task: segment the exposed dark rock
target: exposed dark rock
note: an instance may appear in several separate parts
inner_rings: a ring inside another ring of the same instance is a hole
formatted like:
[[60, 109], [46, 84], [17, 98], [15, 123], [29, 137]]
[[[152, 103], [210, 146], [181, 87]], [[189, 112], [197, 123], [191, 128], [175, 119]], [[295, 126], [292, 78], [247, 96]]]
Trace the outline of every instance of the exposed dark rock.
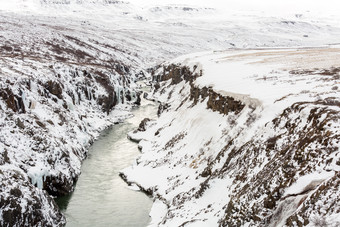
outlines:
[[65, 176], [61, 174], [57, 175], [59, 176], [46, 176], [43, 186], [44, 190], [46, 190], [50, 195], [55, 196], [63, 196], [68, 194], [74, 190], [74, 184], [76, 183], [77, 179], [69, 179]]
[[62, 85], [58, 82], [49, 80], [45, 85], [44, 87], [52, 94], [56, 96], [60, 99], [62, 99], [62, 91], [63, 93]]
[[10, 160], [8, 156], [8, 152], [6, 148], [3, 150], [4, 151], [0, 153], [1, 157], [0, 155], [0, 165], [2, 165], [6, 163], [10, 163]]
[[148, 196], [151, 197], [154, 193], [155, 189], [153, 188], [144, 188], [140, 186], [140, 185], [133, 182], [131, 182], [129, 181], [124, 173], [120, 172], [119, 175], [122, 179], [123, 180], [127, 183], [127, 185], [131, 186], [132, 184], [136, 184], [139, 188], [141, 192], [142, 192]]
[[14, 196], [14, 197], [18, 197], [22, 196], [22, 191], [21, 193], [20, 189], [16, 188], [12, 188], [10, 191], [10, 194]]
[[204, 87], [200, 89], [193, 86], [191, 86], [190, 95], [190, 99], [194, 101], [194, 105], [195, 104], [200, 100], [204, 100], [207, 96], [209, 98], [207, 104], [207, 108], [220, 112], [222, 114], [227, 114], [230, 112], [234, 112], [237, 114], [242, 111], [242, 109], [246, 106], [240, 101], [236, 100], [232, 97], [226, 96], [221, 95], [217, 93], [210, 88]]
[[163, 104], [165, 103], [160, 103], [158, 107], [157, 115], [159, 116], [171, 106], [167, 103]]
[[146, 92], [143, 93], [143, 98], [147, 99], [148, 97], [148, 93]]
[[123, 64], [124, 63], [118, 63], [118, 61], [115, 65], [115, 70], [118, 74], [123, 75], [125, 75], [129, 73], [130, 71], [129, 67], [128, 66]]
[[[66, 223], [64, 218], [53, 201], [51, 195], [58, 196], [68, 194], [73, 190], [77, 177], [80, 173], [80, 164], [87, 154], [87, 148], [99, 130], [111, 124], [110, 120], [100, 126], [88, 122], [86, 118], [95, 117], [103, 117], [102, 111], [109, 113], [118, 102], [117, 97], [121, 96], [124, 101], [129, 100], [136, 104], [140, 104], [140, 98], [135, 96], [134, 90], [127, 94], [131, 81], [137, 79], [134, 75], [137, 66], [129, 56], [131, 51], [125, 53], [122, 60], [114, 60], [116, 50], [122, 53], [126, 51], [114, 46], [110, 46], [106, 40], [85, 40], [72, 35], [61, 27], [50, 26], [44, 23], [38, 24], [43, 29], [57, 31], [58, 36], [38, 39], [32, 33], [32, 37], [27, 37], [27, 32], [20, 21], [6, 16], [2, 22], [1, 26], [7, 24], [2, 31], [7, 34], [9, 26], [15, 31], [20, 31], [19, 39], [12, 40], [6, 39], [6, 35], [2, 34], [1, 38], [0, 50], [4, 55], [1, 59], [3, 64], [2, 70], [0, 93], [2, 134], [0, 147], [0, 226], [62, 226]], [[78, 141], [79, 130], [88, 134], [83, 141]], [[37, 163], [44, 167], [40, 173], [31, 171], [31, 167], [39, 168]], [[7, 175], [11, 168], [20, 170], [20, 174]], [[54, 126], [62, 132], [68, 132], [60, 135], [52, 130], [46, 130]], [[126, 64], [122, 61], [133, 64], [133, 70]], [[115, 94], [117, 86], [121, 89], [120, 94]], [[105, 1], [109, 4], [114, 4], [118, 1]], [[37, 188], [43, 180], [42, 190]], [[144, 73], [140, 72], [138, 77], [145, 77]], [[7, 58], [12, 59], [8, 63]], [[7, 170], [3, 174], [1, 170]]]
[[47, 121], [50, 125], [54, 125], [53, 121], [51, 120], [47, 120]]
[[[286, 224], [288, 226], [307, 226], [311, 222], [316, 226], [328, 226], [327, 221], [324, 217], [325, 213], [321, 212], [324, 210], [328, 212], [339, 213], [340, 209], [338, 205], [333, 203], [321, 203], [317, 201], [329, 201], [329, 199], [333, 199], [335, 201], [339, 201], [339, 197], [338, 192], [340, 188], [340, 173], [336, 171], [336, 174], [328, 181], [317, 188], [316, 190], [308, 200], [305, 200], [305, 205], [300, 208], [297, 212], [287, 219]], [[312, 212], [314, 213], [314, 217], [310, 222], [309, 218]], [[340, 221], [338, 221], [338, 226], [340, 223]]]
[[160, 82], [172, 79], [171, 84], [173, 85], [177, 84], [184, 80], [188, 82], [193, 82], [197, 77], [201, 76], [202, 71], [199, 73], [195, 72], [191, 72], [190, 68], [186, 66], [176, 65], [177, 64], [172, 64], [167, 66], [163, 66], [163, 74], [153, 75], [153, 81], [156, 82]]
[[24, 121], [22, 121], [18, 118], [16, 123], [19, 128], [24, 129], [25, 127], [24, 123], [22, 122]]
[[208, 165], [200, 175], [203, 177], [207, 177], [211, 175], [212, 174], [211, 170], [209, 166]]
[[127, 101], [131, 101], [132, 100], [131, 93], [130, 91], [127, 91], [125, 95]]
[[0, 97], [4, 100], [7, 105], [8, 108], [13, 110], [15, 112], [24, 113], [26, 112], [24, 104], [22, 98], [14, 94], [10, 88], [5, 88], [7, 89], [1, 89], [0, 92]]
[[98, 98], [98, 104], [102, 106], [103, 111], [109, 114], [110, 112], [117, 103], [117, 98], [114, 92], [112, 93], [111, 93], [107, 96], [102, 96]]
[[40, 127], [45, 129], [46, 127], [46, 125], [40, 121], [38, 119], [36, 122]]
[[[254, 141], [250, 141], [239, 149], [234, 151], [229, 151], [228, 158], [222, 171], [227, 172], [231, 170], [236, 170], [236, 182], [242, 183], [248, 181], [247, 177], [249, 174], [249, 166], [256, 165], [256, 159], [249, 159], [241, 154], [246, 154], [251, 157], [256, 157], [261, 153], [266, 153], [270, 160], [257, 175], [251, 179], [251, 184], [247, 184], [235, 191], [235, 197], [243, 199], [233, 201], [241, 210], [237, 212], [244, 215], [238, 217], [234, 217], [234, 211], [225, 210], [225, 219], [221, 222], [221, 226], [225, 226], [235, 222], [244, 220], [250, 216], [265, 217], [264, 221], [269, 222], [280, 201], [284, 199], [282, 196], [285, 189], [294, 183], [294, 178], [298, 175], [304, 175], [315, 171], [315, 168], [320, 165], [327, 165], [328, 156], [337, 151], [336, 144], [329, 141], [334, 140], [338, 137], [334, 132], [325, 130], [325, 126], [337, 121], [339, 114], [331, 106], [328, 101], [324, 101], [295, 103], [290, 107], [284, 110], [280, 116], [272, 121], [267, 127], [273, 128], [278, 134], [264, 140]], [[298, 213], [299, 218], [295, 215], [291, 216], [287, 222], [289, 226], [304, 226], [308, 224], [307, 211], [315, 210], [316, 202], [322, 190], [323, 196], [322, 200], [326, 201], [327, 194], [336, 197], [338, 193], [332, 193], [331, 190], [338, 190], [340, 184], [334, 176], [331, 180], [327, 181], [327, 186], [319, 187], [318, 192], [313, 192], [311, 198], [301, 200], [305, 205]], [[251, 201], [264, 194], [268, 195], [262, 201], [258, 200], [252, 207], [247, 206]], [[310, 113], [306, 117], [307, 123], [301, 126], [301, 112]], [[333, 204], [327, 204], [328, 210], [333, 210], [337, 208]], [[253, 219], [260, 226], [261, 221]], [[276, 145], [279, 139], [281, 146]], [[332, 198], [335, 201], [340, 198]], [[247, 193], [247, 197], [243, 196]]]
[[141, 104], [141, 100], [140, 95], [141, 97], [142, 92], [137, 92], [136, 94], [137, 98], [135, 102], [133, 103], [136, 105], [140, 105]]
[[[172, 64], [167, 66], [163, 66], [163, 72], [157, 75], [153, 75], [153, 81], [155, 82], [154, 89], [155, 93], [161, 87], [160, 82], [166, 81], [171, 79], [171, 85], [177, 84], [184, 80], [184, 81], [189, 82], [191, 86], [190, 93], [190, 100], [193, 100], [194, 104], [197, 104], [200, 100], [204, 101], [203, 100], [208, 97], [207, 108], [217, 111], [223, 114], [227, 114], [230, 112], [234, 112], [237, 114], [242, 111], [245, 106], [241, 101], [237, 100], [232, 97], [220, 95], [211, 88], [204, 87], [202, 88], [195, 87], [192, 82], [198, 77], [202, 75], [202, 71], [198, 72], [194, 72], [197, 70], [197, 66], [194, 67], [192, 72], [189, 67], [178, 65]], [[162, 113], [168, 106], [164, 105], [160, 105], [158, 114]]]
[[114, 87], [111, 82], [109, 76], [104, 73], [100, 71], [95, 71], [95, 76], [94, 74], [96, 82], [98, 83], [105, 88], [105, 89], [109, 94], [114, 92]]
[[[209, 185], [210, 180], [227, 176], [233, 178], [233, 183], [230, 202], [223, 207], [224, 215], [220, 222], [220, 226], [241, 226], [245, 223], [250, 223], [251, 226], [269, 226], [279, 216], [283, 206], [282, 201], [289, 203], [284, 195], [285, 190], [295, 183], [299, 177], [321, 170], [328, 171], [334, 171], [333, 165], [340, 165], [340, 159], [334, 158], [338, 148], [339, 135], [332, 125], [338, 125], [340, 101], [335, 97], [329, 97], [323, 100], [319, 99], [313, 102], [298, 102], [285, 109], [278, 117], [264, 125], [264, 132], [270, 131], [271, 133], [260, 135], [253, 135], [251, 139], [241, 144], [237, 144], [238, 134], [232, 135], [233, 138], [224, 137], [225, 145], [212, 160], [208, 160], [206, 166], [198, 170], [196, 180], [203, 176], [205, 181], [200, 186], [179, 194], [172, 199], [172, 206], [176, 207], [168, 211], [167, 217], [175, 214], [174, 210], [180, 210], [182, 205], [187, 201], [202, 196]], [[185, 75], [186, 69], [178, 65], [164, 66], [162, 72], [157, 75], [153, 74], [154, 92], [163, 95], [168, 95], [169, 102], [172, 102], [172, 93], [181, 87], [172, 88], [174, 85], [186, 80], [186, 87], [190, 85], [190, 95], [185, 95], [180, 91], [184, 102], [192, 101], [192, 106], [203, 101], [207, 102], [207, 108], [226, 115], [231, 112], [238, 114], [243, 110], [249, 112], [244, 126], [249, 126], [256, 118], [253, 113], [254, 109], [250, 107], [232, 97], [224, 96], [216, 92], [210, 87], [196, 87], [192, 82], [195, 78], [192, 72]], [[306, 187], [301, 194], [292, 194], [288, 197], [306, 195], [295, 202], [300, 208], [284, 223], [289, 226], [306, 226], [312, 222], [319, 226], [328, 221], [323, 218], [325, 214], [320, 211], [316, 220], [311, 220], [309, 216], [320, 210], [325, 210], [329, 213], [339, 213], [340, 211], [335, 201], [339, 201], [338, 191], [340, 186], [339, 174], [336, 172], [334, 177], [312, 187]], [[328, 70], [293, 71], [289, 73], [309, 76], [316, 73], [320, 75], [321, 80], [338, 80], [340, 68], [332, 68]], [[162, 150], [170, 157], [174, 153], [172, 149], [184, 135], [178, 134], [168, 141]], [[158, 115], [170, 108], [168, 103], [162, 103], [159, 107]], [[230, 122], [230, 126], [234, 126], [232, 113], [226, 120]], [[330, 204], [323, 204], [319, 201], [328, 201], [327, 196], [332, 198]], [[192, 160], [191, 168], [196, 168], [196, 160]], [[174, 112], [182, 106], [183, 101], [179, 107], [170, 109]], [[161, 128], [156, 131], [155, 136], [160, 134]], [[168, 163], [170, 159], [164, 159], [164, 163]], [[261, 169], [254, 174], [254, 169]], [[223, 167], [214, 168], [216, 164]]]
[[144, 118], [146, 119], [143, 119], [139, 125], [138, 129], [136, 130], [139, 131], [146, 131], [146, 127], [147, 123], [151, 120], [148, 118]]
[[[44, 226], [52, 227], [56, 226], [60, 227], [65, 225], [65, 219], [59, 210], [53, 199], [45, 192], [36, 188], [29, 182], [28, 183], [20, 173], [6, 170], [6, 172], [0, 171], [0, 184], [2, 189], [0, 192], [0, 226], [6, 227], [19, 226], [17, 227]], [[24, 198], [27, 203], [20, 203]]]
[[265, 208], [272, 209], [274, 208], [276, 204], [275, 200], [271, 194], [266, 198], [265, 198], [263, 202], [265, 204], [263, 204]]
[[5, 45], [4, 45], [0, 47], [2, 48], [1, 49], [5, 50], [3, 51], [12, 52], [13, 51], [13, 47]]
[[160, 83], [158, 82], [156, 82], [153, 86], [154, 92], [157, 92], [158, 91], [160, 87]]

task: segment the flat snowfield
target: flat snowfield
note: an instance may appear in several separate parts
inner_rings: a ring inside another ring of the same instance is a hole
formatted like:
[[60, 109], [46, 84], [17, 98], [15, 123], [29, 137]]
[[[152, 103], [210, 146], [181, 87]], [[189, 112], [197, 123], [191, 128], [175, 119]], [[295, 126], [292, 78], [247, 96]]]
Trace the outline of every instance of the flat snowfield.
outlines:
[[[232, 50], [197, 53], [180, 57], [170, 63], [180, 63], [192, 67], [197, 64], [203, 72], [203, 76], [197, 79], [194, 84], [200, 87], [211, 87], [220, 94], [232, 96], [244, 102], [257, 100], [264, 105], [274, 104], [277, 100], [282, 99], [289, 95], [309, 92], [320, 95], [326, 92], [332, 92], [331, 87], [338, 85], [338, 80], [333, 80], [333, 77], [338, 77], [338, 71], [337, 67], [340, 67], [340, 49], [335, 47], [333, 48], [311, 48], [289, 49], [290, 48]], [[333, 90], [333, 94], [338, 94], [337, 90]], [[322, 79], [319, 74], [326, 74]]]

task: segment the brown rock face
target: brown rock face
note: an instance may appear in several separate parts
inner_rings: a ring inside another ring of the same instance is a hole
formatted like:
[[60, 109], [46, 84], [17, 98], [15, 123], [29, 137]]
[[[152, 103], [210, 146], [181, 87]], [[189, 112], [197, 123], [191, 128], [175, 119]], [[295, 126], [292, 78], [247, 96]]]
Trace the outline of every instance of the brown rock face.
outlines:
[[196, 72], [192, 72], [188, 66], [184, 66], [173, 64], [167, 66], [163, 66], [163, 72], [162, 74], [154, 75], [153, 77], [153, 81], [156, 82], [160, 82], [172, 79], [171, 85], [177, 84], [184, 80], [191, 83], [198, 77], [201, 76], [202, 72], [198, 73]]
[[[190, 100], [194, 100], [194, 104], [197, 104], [199, 100], [203, 100], [208, 97], [207, 108], [216, 111], [220, 112], [222, 114], [227, 114], [230, 112], [234, 112], [237, 114], [242, 111], [245, 106], [241, 101], [236, 100], [232, 97], [222, 95], [217, 93], [211, 88], [204, 87], [202, 88], [195, 87], [194, 82], [198, 77], [202, 75], [202, 71], [196, 72], [197, 67], [194, 67], [194, 71], [192, 72], [189, 67], [178, 65], [172, 64], [168, 66], [163, 66], [163, 73], [153, 76], [153, 81], [156, 82], [154, 87], [156, 91], [160, 88], [160, 82], [172, 79], [171, 80], [171, 85], [177, 84], [184, 80], [184, 81], [189, 82], [191, 86], [190, 95]], [[160, 104], [160, 109], [162, 106]]]
[[[56, 226], [60, 227], [65, 225], [65, 219], [52, 198], [47, 193], [36, 188], [21, 175], [21, 173], [14, 171], [4, 171], [0, 170], [0, 185], [2, 189], [0, 192], [0, 210], [2, 211], [0, 215], [0, 226], [6, 227], [17, 226]], [[20, 203], [24, 199], [27, 203]]]
[[47, 82], [44, 87], [52, 94], [56, 96], [60, 99], [62, 99], [62, 91], [63, 93], [62, 85], [60, 83], [53, 81], [51, 81], [51, 80]]
[[107, 96], [102, 96], [98, 98], [98, 104], [102, 106], [103, 111], [107, 113], [108, 114], [117, 103], [117, 99], [114, 91], [113, 93], [111, 93]]
[[77, 180], [77, 178], [71, 179], [67, 179], [63, 174], [59, 174], [59, 176], [47, 176], [44, 182], [43, 188], [50, 194], [48, 195], [57, 196], [64, 196], [70, 193], [70, 192], [74, 190], [74, 184]]
[[14, 94], [10, 88], [5, 88], [7, 89], [1, 89], [0, 92], [0, 96], [6, 103], [8, 108], [13, 110], [14, 112], [25, 113], [25, 107], [22, 98]]
[[151, 120], [148, 118], [144, 118], [146, 119], [143, 119], [139, 125], [138, 129], [136, 130], [139, 131], [146, 131], [146, 127], [147, 123]]
[[242, 111], [242, 109], [246, 106], [241, 102], [239, 101], [234, 99], [233, 97], [223, 96], [217, 93], [211, 88], [204, 87], [200, 89], [201, 88], [194, 87], [192, 84], [190, 94], [190, 100], [194, 100], [195, 105], [200, 99], [203, 100], [208, 97], [207, 108], [216, 111], [220, 112], [222, 114], [227, 114], [230, 112], [234, 112], [237, 114]]

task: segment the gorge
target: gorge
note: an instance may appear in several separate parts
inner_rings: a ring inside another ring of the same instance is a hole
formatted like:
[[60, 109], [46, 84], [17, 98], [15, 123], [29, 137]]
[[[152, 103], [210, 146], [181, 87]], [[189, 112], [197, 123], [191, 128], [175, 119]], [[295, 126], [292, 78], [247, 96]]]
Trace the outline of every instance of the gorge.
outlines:
[[[10, 2], [0, 0], [0, 226], [94, 226], [120, 225], [135, 226], [137, 222], [152, 226], [338, 226], [340, 218], [339, 197], [339, 136], [340, 120], [339, 81], [340, 76], [339, 45], [340, 26], [337, 14], [332, 14], [331, 9], [324, 14], [306, 9], [281, 12], [247, 10], [237, 11], [230, 5], [199, 4], [192, 1], [180, 3], [159, 2], [142, 4], [135, 1], [77, 0], [14, 0]], [[124, 210], [138, 210], [138, 204], [120, 206], [118, 200], [128, 193], [131, 202], [135, 195], [142, 204], [143, 218], [125, 224]], [[81, 212], [86, 206], [103, 212], [90, 221], [90, 215], [84, 211], [76, 222], [67, 211]], [[63, 203], [53, 201], [57, 197], [69, 196], [73, 193], [67, 209], [62, 211]], [[107, 198], [91, 191], [93, 185], [107, 190]], [[140, 81], [146, 81], [153, 89], [149, 92], [141, 93]], [[101, 207], [80, 204], [84, 197]], [[150, 100], [159, 104], [157, 118], [154, 111]], [[122, 208], [114, 215], [110, 210], [110, 206]], [[110, 219], [109, 215], [117, 216], [117, 225]], [[118, 192], [111, 191], [117, 187], [123, 188]], [[151, 220], [146, 216], [150, 207]], [[137, 143], [128, 142], [126, 136]], [[77, 206], [72, 205], [72, 197]], [[119, 141], [125, 146], [120, 148]]]

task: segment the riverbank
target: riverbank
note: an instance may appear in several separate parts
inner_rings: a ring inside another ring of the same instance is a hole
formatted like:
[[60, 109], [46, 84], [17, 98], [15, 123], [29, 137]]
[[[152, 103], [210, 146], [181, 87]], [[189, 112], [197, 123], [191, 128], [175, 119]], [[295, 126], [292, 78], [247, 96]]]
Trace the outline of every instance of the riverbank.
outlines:
[[337, 203], [340, 199], [339, 186], [340, 156], [339, 145], [340, 93], [338, 88], [340, 67], [339, 48], [330, 48], [227, 50], [228, 51], [198, 53], [184, 56], [163, 64], [154, 73], [154, 94], [153, 98], [161, 102], [158, 120], [145, 126], [146, 130], [129, 133], [130, 137], [140, 141], [139, 145], [142, 153], [134, 165], [122, 171], [125, 180], [131, 184], [135, 183], [154, 198], [151, 226], [316, 226], [323, 222], [325, 226], [338, 226], [340, 218]]
[[64, 214], [67, 222], [66, 226], [127, 226], [147, 226], [150, 221], [149, 214], [152, 203], [152, 199], [137, 191], [135, 187], [128, 187], [124, 181], [119, 176], [119, 171], [131, 165], [139, 154], [138, 145], [127, 138], [127, 133], [138, 128], [139, 122], [145, 118], [154, 119], [157, 115], [157, 105], [153, 102], [142, 99], [141, 106], [133, 108], [131, 112], [134, 115], [121, 123], [104, 130], [98, 138], [89, 149], [89, 154], [87, 159], [83, 162], [81, 170], [82, 173], [79, 178], [74, 191], [71, 195], [66, 198], [58, 198], [56, 201]]

